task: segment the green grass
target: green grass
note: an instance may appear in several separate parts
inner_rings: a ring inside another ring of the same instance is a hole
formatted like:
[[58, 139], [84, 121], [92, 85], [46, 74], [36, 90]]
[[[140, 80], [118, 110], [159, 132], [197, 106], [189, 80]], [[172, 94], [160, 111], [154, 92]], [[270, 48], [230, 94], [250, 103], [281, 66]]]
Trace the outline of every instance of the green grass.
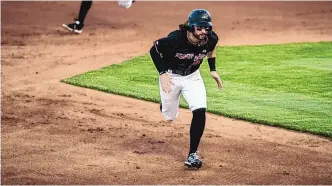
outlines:
[[[202, 63], [201, 70], [207, 91], [208, 111], [214, 113], [229, 117], [301, 131], [325, 136], [332, 137], [332, 42], [321, 42], [317, 43], [306, 43], [254, 46], [241, 46], [219, 47], [217, 51], [217, 69], [222, 78], [224, 85], [224, 91], [219, 91], [214, 80], [210, 77], [207, 62]], [[160, 102], [157, 72], [149, 55], [137, 57], [128, 61], [72, 77], [61, 81], [71, 84], [121, 95], [133, 97], [155, 102]], [[182, 97], [181, 107], [187, 107], [186, 103]]]

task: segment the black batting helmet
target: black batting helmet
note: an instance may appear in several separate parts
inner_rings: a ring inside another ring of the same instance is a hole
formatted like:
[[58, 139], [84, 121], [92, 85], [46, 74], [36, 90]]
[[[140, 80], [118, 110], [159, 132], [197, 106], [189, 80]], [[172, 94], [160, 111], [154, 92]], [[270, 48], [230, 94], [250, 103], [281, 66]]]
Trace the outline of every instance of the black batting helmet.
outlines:
[[211, 28], [209, 29], [211, 32], [212, 28], [212, 22], [210, 13], [206, 10], [202, 9], [194, 9], [196, 10], [192, 10], [188, 17], [188, 22], [187, 22], [189, 29], [189, 30], [193, 31], [194, 30], [194, 26], [203, 27], [207, 27]]

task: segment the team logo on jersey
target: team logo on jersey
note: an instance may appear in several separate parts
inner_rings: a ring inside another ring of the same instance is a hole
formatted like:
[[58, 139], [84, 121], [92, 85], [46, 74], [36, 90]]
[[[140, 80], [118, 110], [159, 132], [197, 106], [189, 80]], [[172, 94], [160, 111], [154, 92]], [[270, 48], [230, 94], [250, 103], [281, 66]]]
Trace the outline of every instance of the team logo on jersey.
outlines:
[[206, 50], [201, 51], [204, 53], [206, 53]]
[[198, 54], [200, 55], [196, 56], [195, 55], [194, 62], [192, 65], [199, 65], [202, 61], [202, 59], [207, 55], [203, 54]]
[[176, 53], [175, 56], [176, 57], [179, 59], [193, 59], [194, 55], [195, 54], [188, 54]]
[[200, 64], [200, 63], [202, 60], [206, 55], [207, 54], [200, 54], [196, 56], [193, 54], [188, 54], [176, 53], [175, 56], [176, 57], [179, 59], [195, 59], [192, 61], [194, 61], [193, 65], [195, 65]]

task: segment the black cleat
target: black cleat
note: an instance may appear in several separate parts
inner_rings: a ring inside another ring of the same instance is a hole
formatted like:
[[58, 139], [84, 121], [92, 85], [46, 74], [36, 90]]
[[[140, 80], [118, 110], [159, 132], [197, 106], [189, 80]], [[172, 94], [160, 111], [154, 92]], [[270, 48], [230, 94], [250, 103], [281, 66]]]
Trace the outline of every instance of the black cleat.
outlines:
[[84, 25], [85, 24], [83, 24], [76, 20], [74, 23], [66, 24], [61, 25], [66, 29], [70, 31], [78, 34], [82, 33], [82, 29]]
[[197, 152], [193, 153], [190, 153], [184, 163], [188, 168], [197, 168], [197, 169], [201, 168], [202, 164], [202, 162], [199, 158], [197, 154]]

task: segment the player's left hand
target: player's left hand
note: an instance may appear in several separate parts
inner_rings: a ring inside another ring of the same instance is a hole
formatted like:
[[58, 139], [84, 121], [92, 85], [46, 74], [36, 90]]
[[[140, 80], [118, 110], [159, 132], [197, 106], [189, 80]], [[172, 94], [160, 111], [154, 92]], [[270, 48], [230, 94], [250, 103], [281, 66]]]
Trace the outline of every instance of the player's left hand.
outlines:
[[220, 77], [216, 71], [211, 71], [210, 73], [213, 78], [214, 78], [217, 83], [219, 89], [222, 89], [223, 87], [223, 85]]
[[123, 8], [127, 8], [126, 9], [130, 8], [135, 1], [131, 0], [118, 0], [118, 5]]

